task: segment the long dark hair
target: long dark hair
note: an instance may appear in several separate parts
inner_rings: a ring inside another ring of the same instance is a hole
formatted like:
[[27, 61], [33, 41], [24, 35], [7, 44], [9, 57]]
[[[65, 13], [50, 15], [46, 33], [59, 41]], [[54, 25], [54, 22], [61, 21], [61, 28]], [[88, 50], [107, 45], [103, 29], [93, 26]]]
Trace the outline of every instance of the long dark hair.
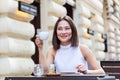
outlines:
[[63, 20], [67, 21], [69, 24], [71, 28], [72, 32], [72, 36], [70, 42], [71, 40], [71, 46], [73, 47], [77, 47], [79, 44], [78, 36], [76, 27], [72, 19], [68, 16], [64, 16], [64, 17], [61, 18], [61, 17], [58, 19], [55, 25], [53, 33], [52, 44], [54, 49], [56, 50], [60, 48], [60, 41], [57, 36], [57, 31], [58, 23]]

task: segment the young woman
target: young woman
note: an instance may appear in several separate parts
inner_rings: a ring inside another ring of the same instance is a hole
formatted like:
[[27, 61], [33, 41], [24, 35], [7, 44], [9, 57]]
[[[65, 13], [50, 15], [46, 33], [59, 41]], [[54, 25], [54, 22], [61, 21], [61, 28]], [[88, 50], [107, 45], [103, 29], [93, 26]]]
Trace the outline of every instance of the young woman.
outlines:
[[[56, 73], [61, 72], [78, 72], [86, 74], [103, 74], [105, 73], [103, 69], [102, 69], [100, 65], [97, 61], [94, 55], [90, 49], [86, 46], [81, 44], [79, 44], [78, 36], [77, 32], [76, 27], [73, 21], [69, 16], [64, 16], [66, 17], [60, 18], [58, 19], [55, 25], [53, 34], [52, 43], [53, 47], [49, 49], [47, 56], [48, 57], [44, 57], [43, 50], [43, 42], [37, 35], [36, 38], [35, 43], [37, 44], [39, 52], [39, 63], [43, 65], [46, 73], [47, 71], [48, 73], [48, 67], [50, 64], [54, 64], [56, 68], [56, 70], [55, 68]], [[88, 67], [88, 63], [91, 66], [92, 70], [89, 70]]]

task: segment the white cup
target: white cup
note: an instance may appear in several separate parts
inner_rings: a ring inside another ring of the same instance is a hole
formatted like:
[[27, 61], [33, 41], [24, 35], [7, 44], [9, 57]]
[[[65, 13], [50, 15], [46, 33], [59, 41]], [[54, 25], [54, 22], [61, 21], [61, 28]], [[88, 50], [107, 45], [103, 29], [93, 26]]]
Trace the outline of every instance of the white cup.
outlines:
[[41, 40], [47, 40], [49, 36], [49, 32], [45, 31], [42, 31], [38, 33], [39, 36]]

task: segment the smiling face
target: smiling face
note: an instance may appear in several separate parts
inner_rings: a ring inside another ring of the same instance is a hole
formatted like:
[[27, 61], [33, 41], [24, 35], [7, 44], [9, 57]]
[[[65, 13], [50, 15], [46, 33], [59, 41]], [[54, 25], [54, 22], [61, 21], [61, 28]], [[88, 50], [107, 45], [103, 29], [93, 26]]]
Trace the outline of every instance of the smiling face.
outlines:
[[60, 18], [56, 21], [53, 33], [52, 42], [53, 48], [56, 50], [60, 48], [60, 45], [67, 45], [71, 43], [72, 48], [73, 47], [77, 47], [79, 45], [79, 41], [76, 27], [72, 19], [72, 18], [69, 17], [69, 16], [66, 16], [62, 17], [58, 17]]
[[63, 20], [59, 22], [57, 28], [57, 36], [60, 41], [61, 44], [64, 45], [69, 45], [67, 44], [71, 43], [72, 31], [70, 26], [68, 22], [64, 20]]

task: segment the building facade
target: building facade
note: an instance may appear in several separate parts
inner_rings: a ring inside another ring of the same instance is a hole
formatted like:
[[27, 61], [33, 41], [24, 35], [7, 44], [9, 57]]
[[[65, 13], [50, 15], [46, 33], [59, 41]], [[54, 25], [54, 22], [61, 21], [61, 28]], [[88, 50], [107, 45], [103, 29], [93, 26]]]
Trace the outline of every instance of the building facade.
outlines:
[[[48, 48], [51, 47], [52, 38], [53, 30], [55, 23], [59, 17], [62, 17], [66, 15], [70, 16], [74, 21], [76, 25], [79, 34], [80, 44], [84, 44], [88, 46], [94, 53], [98, 61], [103, 60], [120, 60], [120, 0], [11, 0], [3, 1], [5, 0], [0, 0], [0, 67], [0, 79], [3, 80], [5, 76], [27, 76], [32, 74], [34, 65], [36, 63], [38, 63], [38, 53], [37, 48], [34, 43], [34, 41], [36, 33], [36, 29], [39, 28], [43, 31], [48, 31], [49, 33], [49, 38], [45, 41], [44, 50], [45, 55], [46, 55]], [[37, 16], [32, 15], [18, 10], [19, 6], [19, 1], [21, 1], [32, 5], [37, 6]]]

